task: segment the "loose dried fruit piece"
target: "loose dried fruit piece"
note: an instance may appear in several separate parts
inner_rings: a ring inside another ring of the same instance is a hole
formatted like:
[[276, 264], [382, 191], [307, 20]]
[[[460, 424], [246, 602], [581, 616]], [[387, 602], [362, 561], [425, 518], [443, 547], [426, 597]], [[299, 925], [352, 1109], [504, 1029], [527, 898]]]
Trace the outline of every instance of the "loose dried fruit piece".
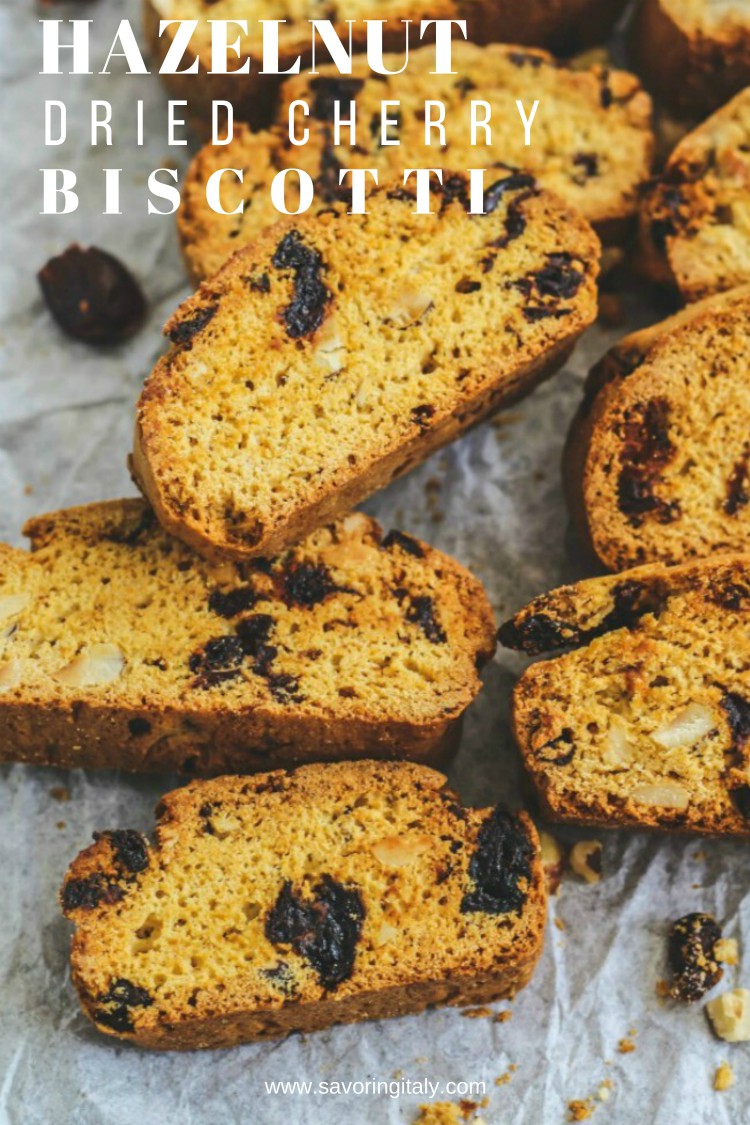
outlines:
[[601, 842], [594, 840], [580, 841], [573, 846], [570, 853], [570, 864], [573, 871], [590, 883], [597, 883], [601, 880], [602, 870], [602, 847]]
[[140, 286], [130, 272], [115, 256], [95, 247], [84, 249], [72, 243], [61, 255], [51, 258], [38, 273], [38, 279], [47, 306], [60, 327], [69, 335], [90, 344], [105, 345], [118, 343], [130, 337], [140, 328], [146, 314], [146, 302]]
[[289, 881], [284, 884], [266, 922], [265, 932], [269, 940], [275, 944], [290, 944], [295, 951], [306, 959], [317, 972], [321, 984], [328, 989], [333, 989], [351, 975], [365, 911], [359, 891], [354, 888], [343, 886], [326, 874], [314, 889], [315, 897], [310, 901], [295, 894]]
[[712, 916], [698, 912], [688, 914], [676, 921], [671, 928], [669, 939], [669, 962], [674, 975], [669, 995], [675, 999], [691, 1003], [701, 999], [723, 977], [723, 971], [716, 957], [716, 946], [722, 936], [721, 929]]

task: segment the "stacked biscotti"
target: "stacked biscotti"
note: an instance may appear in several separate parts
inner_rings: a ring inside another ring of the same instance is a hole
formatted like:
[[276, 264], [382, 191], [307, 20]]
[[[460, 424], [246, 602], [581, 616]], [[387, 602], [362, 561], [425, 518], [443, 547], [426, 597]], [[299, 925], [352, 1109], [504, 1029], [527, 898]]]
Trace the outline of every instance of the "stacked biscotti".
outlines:
[[207, 280], [166, 325], [171, 346], [147, 381], [138, 408], [132, 469], [148, 500], [101, 504], [42, 517], [27, 526], [33, 551], [4, 550], [0, 711], [7, 737], [2, 757], [44, 763], [245, 775], [198, 781], [164, 799], [154, 845], [124, 828], [105, 832], [74, 862], [62, 890], [62, 908], [74, 920], [73, 975], [85, 1010], [101, 1030], [152, 1048], [219, 1046], [358, 1019], [417, 1011], [436, 1003], [479, 1002], [512, 994], [528, 981], [540, 951], [545, 909], [537, 837], [526, 815], [464, 808], [427, 763], [441, 762], [455, 746], [461, 715], [480, 688], [479, 671], [495, 650], [493, 616], [481, 584], [459, 565], [401, 530], [386, 534], [351, 506], [558, 369], [595, 316], [599, 242], [585, 218], [526, 174], [502, 167], [487, 182], [479, 212], [472, 208], [469, 180], [458, 172], [430, 184], [431, 213], [417, 216], [415, 190], [387, 184], [370, 194], [366, 215], [347, 215], [345, 203], [262, 233]]
[[[230, 146], [199, 153], [186, 180], [179, 231], [190, 270], [201, 285], [167, 322], [168, 345], [138, 401], [131, 470], [145, 500], [98, 504], [30, 521], [31, 553], [3, 548], [0, 596], [0, 760], [184, 772], [201, 778], [163, 798], [152, 843], [131, 829], [106, 830], [71, 864], [60, 898], [74, 929], [72, 975], [84, 1009], [99, 1030], [153, 1049], [216, 1047], [449, 1003], [480, 1003], [512, 994], [527, 983], [541, 950], [545, 903], [536, 833], [526, 814], [465, 807], [431, 766], [447, 760], [496, 642], [492, 611], [480, 582], [456, 562], [403, 531], [387, 532], [352, 507], [557, 371], [596, 316], [600, 242], [623, 248], [637, 216], [649, 272], [698, 304], [619, 343], [592, 372], [568, 442], [565, 471], [571, 512], [596, 562], [615, 572], [541, 595], [500, 630], [501, 643], [532, 656], [553, 654], [524, 671], [514, 693], [513, 730], [547, 814], [580, 823], [750, 836], [750, 461], [747, 372], [750, 305], [742, 256], [746, 175], [743, 92], [682, 142], [661, 179], [647, 186], [653, 151], [649, 99], [634, 76], [604, 65], [564, 67], [538, 46], [579, 46], [617, 18], [621, 3], [477, 4], [466, 44], [454, 45], [455, 76], [432, 76], [430, 48], [414, 49], [408, 77], [372, 78], [360, 57], [346, 77], [327, 66], [268, 90], [249, 48], [250, 79], [239, 86], [200, 70], [195, 88], [176, 75], [203, 120], [210, 97], [228, 97], [262, 133], [243, 126]], [[230, 0], [150, 0], [148, 23], [160, 54], [170, 45], [157, 20], [198, 19], [197, 55], [207, 45], [206, 19], [238, 18]], [[274, 175], [295, 166], [310, 174], [317, 198], [308, 215], [278, 217], [268, 197]], [[445, 102], [448, 136], [427, 184], [402, 183], [397, 172], [434, 163], [424, 139], [425, 98]], [[536, 149], [507, 124], [507, 103], [540, 99]], [[380, 179], [356, 215], [340, 171], [375, 167]], [[492, 110], [494, 142], [470, 146], [469, 115], [473, 95]], [[351, 107], [368, 128], [356, 148], [334, 142], [335, 113]], [[281, 61], [305, 55], [304, 23], [291, 8], [281, 38]], [[284, 136], [293, 102], [311, 105], [309, 142], [297, 149]], [[243, 174], [221, 182], [226, 217], [205, 206], [208, 178], [227, 165]], [[390, 97], [401, 104], [384, 137], [378, 106]], [[465, 15], [451, 0], [409, 18]], [[485, 167], [480, 209], [465, 169]]]
[[[271, 181], [281, 170], [298, 167], [309, 174], [315, 185], [314, 209], [326, 210], [333, 202], [350, 198], [349, 180], [340, 185], [341, 169], [375, 168], [381, 185], [390, 179], [401, 184], [402, 169], [411, 167], [488, 168], [488, 177], [499, 178], [504, 172], [527, 175], [583, 213], [607, 245], [622, 244], [637, 214], [640, 188], [650, 176], [653, 151], [650, 99], [633, 75], [601, 65], [580, 69], [565, 68], [546, 52], [496, 44], [486, 47], [460, 42], [453, 45], [453, 75], [434, 76], [434, 53], [427, 47], [411, 52], [408, 69], [399, 74], [400, 58], [387, 56], [388, 76], [373, 75], [363, 59], [355, 59], [351, 76], [342, 76], [332, 67], [321, 66], [316, 74], [289, 78], [281, 87], [274, 129], [257, 133], [239, 126], [230, 145], [205, 146], [194, 159], [185, 181], [177, 225], [190, 274], [198, 281], [215, 272], [232, 253], [256, 239], [271, 225], [283, 219], [271, 201]], [[445, 108], [445, 144], [434, 131], [425, 139], [425, 99], [439, 100]], [[290, 144], [288, 126], [291, 105], [302, 102], [310, 108], [310, 116], [297, 115], [298, 129], [309, 128], [309, 139], [302, 147]], [[479, 97], [490, 109], [491, 131], [471, 130], [471, 105]], [[221, 199], [226, 215], [217, 214], [206, 200], [208, 178], [221, 175]], [[527, 147], [516, 101], [529, 113], [538, 100], [533, 126], [534, 143]], [[358, 121], [355, 147], [345, 127], [338, 138], [333, 124], [337, 116]], [[286, 179], [287, 207], [293, 213], [298, 207], [298, 181], [292, 173]], [[381, 121], [381, 104], [398, 103], [384, 136]], [[220, 169], [241, 169], [242, 181]]]
[[[240, 80], [236, 74], [222, 75], [212, 71], [210, 21], [244, 18], [253, 32], [263, 19], [280, 19], [278, 42], [278, 71], [289, 74], [298, 59], [304, 70], [312, 61], [311, 29], [305, 9], [289, 2], [276, 5], [270, 13], [259, 0], [145, 0], [145, 32], [156, 60], [162, 63], [171, 47], [179, 20], [196, 19], [197, 25], [179, 73], [166, 76], [171, 95], [188, 100], [190, 117], [200, 129], [210, 125], [212, 100], [228, 100], [235, 106], [238, 116], [258, 127], [272, 120], [280, 77], [263, 72], [260, 37], [237, 36], [238, 53], [230, 56], [229, 70], [246, 72]], [[457, 0], [423, 0], [405, 6], [394, 2], [353, 3], [349, 0], [332, 10], [313, 11], [309, 18], [329, 18], [338, 37], [355, 52], [366, 51], [365, 21], [382, 24], [382, 44], [386, 50], [405, 52], [405, 23], [410, 23], [409, 50], [415, 51], [435, 34], [429, 23], [422, 32], [421, 21], [460, 19], [465, 21], [467, 38], [477, 44], [500, 42], [547, 47], [563, 53], [577, 51], [604, 38], [625, 6], [625, 0], [529, 0], [521, 5], [512, 0], [477, 0], [469, 6]], [[327, 57], [324, 44], [317, 42], [316, 60]], [[160, 35], [160, 22], [167, 24]]]

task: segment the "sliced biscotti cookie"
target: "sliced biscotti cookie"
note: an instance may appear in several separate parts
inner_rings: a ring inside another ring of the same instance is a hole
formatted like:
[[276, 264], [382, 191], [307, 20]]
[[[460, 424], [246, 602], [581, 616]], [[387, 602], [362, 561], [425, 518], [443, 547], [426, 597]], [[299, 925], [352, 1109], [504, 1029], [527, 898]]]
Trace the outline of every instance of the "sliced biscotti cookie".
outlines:
[[241, 558], [274, 553], [391, 481], [498, 407], [521, 396], [559, 367], [595, 314], [598, 241], [586, 222], [522, 174], [502, 174], [484, 191], [485, 214], [469, 214], [469, 185], [461, 175], [446, 176], [444, 186], [433, 184], [430, 215], [415, 215], [415, 195], [401, 187], [379, 189], [369, 197], [367, 215], [348, 215], [340, 204], [287, 228], [275, 228], [235, 256], [175, 313], [165, 329], [173, 344], [149, 377], [139, 402], [132, 469], [164, 527], [205, 553]]
[[746, 0], [642, 0], [634, 23], [633, 46], [638, 65], [649, 86], [672, 111], [690, 116], [700, 117], [714, 110], [750, 83], [750, 6]]
[[514, 994], [528, 982], [542, 948], [545, 900], [536, 833], [528, 817], [496, 809], [466, 809], [436, 771], [404, 763], [361, 762], [305, 766], [291, 774], [278, 771], [247, 779], [228, 777], [188, 785], [162, 799], [154, 845], [132, 830], [105, 832], [71, 864], [61, 894], [62, 908], [76, 926], [71, 955], [73, 979], [84, 1010], [99, 1030], [148, 1048], [179, 1049], [218, 1047], [324, 1028], [336, 1023], [414, 1013], [433, 1005], [480, 1003]]
[[570, 510], [583, 537], [607, 569], [618, 570], [650, 561], [676, 563], [714, 552], [750, 552], [750, 292], [750, 285], [692, 304], [672, 319], [623, 339], [591, 372], [582, 404], [572, 424], [563, 461]]
[[500, 642], [534, 655], [552, 651], [553, 657], [530, 665], [515, 687], [512, 724], [522, 757], [546, 810], [556, 819], [612, 827], [629, 826], [723, 835], [750, 836], [750, 555], [725, 555], [670, 568], [655, 564], [562, 587], [538, 598], [500, 629]]
[[459, 718], [480, 687], [478, 670], [494, 652], [492, 613], [480, 583], [451, 559], [399, 531], [383, 537], [376, 522], [357, 512], [317, 532], [283, 555], [249, 564], [210, 563], [165, 534], [141, 500], [96, 504], [38, 518], [26, 526], [33, 553], [0, 547], [0, 760], [147, 771], [178, 770], [196, 774], [267, 769], [270, 765], [342, 757], [403, 757], [436, 763], [455, 745]]
[[[637, 213], [640, 189], [650, 175], [653, 149], [649, 98], [631, 74], [596, 66], [581, 71], [564, 68], [547, 53], [494, 44], [483, 48], [470, 43], [457, 43], [453, 50], [454, 75], [434, 76], [434, 53], [428, 47], [411, 52], [407, 71], [384, 78], [372, 75], [363, 60], [355, 60], [352, 76], [341, 77], [332, 67], [321, 67], [318, 74], [289, 79], [282, 88], [277, 132], [254, 133], [239, 127], [229, 146], [207, 146], [195, 157], [184, 182], [177, 227], [192, 276], [198, 280], [213, 273], [234, 250], [252, 241], [280, 216], [269, 198], [272, 179], [281, 169], [302, 168], [315, 182], [314, 206], [318, 211], [347, 196], [338, 183], [342, 168], [377, 168], [380, 184], [396, 178], [400, 184], [405, 167], [440, 167], [457, 170], [486, 166], [497, 176], [521, 169], [532, 174], [542, 187], [555, 192], [585, 215], [606, 243], [621, 242]], [[220, 178], [224, 210], [245, 206], [237, 215], [217, 215], [206, 202], [207, 179], [223, 168], [241, 169], [244, 181], [226, 173]], [[286, 127], [292, 101], [306, 101], [311, 115], [299, 123], [310, 129], [309, 141], [302, 147], [291, 146]], [[433, 130], [431, 146], [425, 143], [425, 99], [436, 99], [445, 105], [445, 146]], [[490, 139], [480, 128], [472, 145], [471, 105], [476, 98], [489, 104], [491, 115]], [[348, 119], [353, 100], [357, 123], [356, 146], [351, 148], [349, 131], [343, 128], [339, 145], [334, 144], [333, 120], [337, 102], [341, 118]], [[528, 114], [537, 99], [531, 146], [526, 146], [516, 100], [522, 101]], [[396, 102], [387, 112], [399, 124], [386, 127], [388, 144], [382, 144], [381, 103]], [[294, 212], [298, 204], [296, 176], [289, 174], [287, 207]], [[398, 58], [387, 59], [389, 68], [398, 70]]]
[[655, 280], [676, 286], [686, 302], [750, 282], [750, 91], [749, 87], [683, 139], [677, 146], [668, 161], [664, 172], [644, 194], [640, 213], [640, 239], [642, 263], [645, 270]]
[[[407, 6], [399, 0], [341, 0], [333, 9], [283, 0], [270, 9], [264, 0], [144, 0], [145, 30], [157, 70], [173, 43], [179, 20], [198, 20], [180, 65], [182, 73], [163, 76], [173, 96], [187, 100], [188, 114], [197, 128], [209, 131], [213, 99], [227, 100], [234, 105], [238, 117], [258, 127], [270, 122], [279, 85], [279, 77], [263, 72], [261, 20], [279, 20], [279, 70], [289, 72], [298, 59], [303, 70], [311, 63], [312, 18], [331, 19], [345, 46], [351, 41], [353, 52], [365, 52], [367, 45], [367, 21], [382, 23], [384, 49], [401, 52], [404, 59], [406, 21], [410, 21], [409, 53], [412, 57], [433, 34], [431, 27], [420, 37], [422, 19], [465, 19], [468, 39], [479, 44], [495, 42], [536, 45], [571, 54], [606, 36], [625, 5], [625, 0], [528, 0], [523, 5], [514, 0], [412, 0]], [[244, 75], [211, 73], [211, 20], [247, 20], [247, 32], [236, 26], [228, 39], [239, 44], [238, 54], [229, 53], [228, 69], [250, 68]], [[325, 48], [319, 40], [316, 47], [316, 62], [327, 57]], [[462, 45], [458, 30], [454, 50]], [[161, 20], [170, 24], [159, 34]]]

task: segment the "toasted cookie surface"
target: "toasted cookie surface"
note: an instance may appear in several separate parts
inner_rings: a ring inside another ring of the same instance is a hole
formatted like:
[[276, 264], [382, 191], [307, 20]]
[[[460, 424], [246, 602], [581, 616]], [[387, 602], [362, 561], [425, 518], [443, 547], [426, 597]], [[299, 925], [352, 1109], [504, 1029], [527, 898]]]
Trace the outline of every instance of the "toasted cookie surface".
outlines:
[[341, 205], [268, 234], [236, 255], [177, 311], [165, 329], [173, 344], [148, 379], [137, 410], [133, 472], [165, 527], [207, 554], [246, 558], [275, 552], [349, 508], [504, 403], [518, 398], [561, 365], [581, 332], [595, 318], [598, 241], [585, 221], [523, 175], [504, 173], [485, 188], [485, 214], [469, 214], [468, 182], [453, 175], [431, 193], [431, 214], [415, 215], [415, 197], [404, 188], [382, 188], [367, 199], [367, 215], [346, 215]]
[[649, 86], [673, 111], [690, 116], [701, 116], [716, 109], [750, 83], [750, 8], [745, 0], [644, 0], [637, 12], [633, 35], [634, 52]]
[[[427, 47], [411, 52], [406, 71], [386, 77], [373, 75], [363, 59], [355, 59], [352, 76], [341, 76], [331, 67], [320, 66], [318, 74], [291, 78], [282, 85], [276, 130], [258, 133], [239, 127], [231, 144], [205, 148], [196, 156], [185, 180], [178, 222], [183, 250], [192, 275], [198, 280], [216, 271], [233, 251], [257, 238], [270, 224], [284, 219], [271, 202], [270, 187], [275, 174], [286, 168], [301, 168], [311, 176], [316, 188], [313, 206], [319, 210], [347, 196], [349, 180], [339, 187], [341, 168], [376, 168], [380, 181], [401, 180], [405, 167], [442, 167], [458, 171], [486, 166], [489, 178], [523, 170], [579, 210], [607, 243], [623, 239], [637, 212], [640, 187], [650, 176], [653, 142], [650, 121], [650, 100], [632, 74], [599, 66], [581, 70], [566, 69], [547, 53], [494, 44], [483, 48], [467, 42], [453, 45], [453, 75], [434, 75], [434, 52]], [[230, 173], [221, 174], [221, 203], [229, 213], [243, 203], [245, 209], [236, 215], [218, 215], [206, 202], [206, 182], [222, 168], [240, 169], [242, 182]], [[298, 130], [308, 126], [311, 135], [304, 147], [291, 146], [287, 133], [290, 105], [300, 99], [310, 107], [310, 117], [297, 117]], [[425, 138], [425, 99], [439, 100], [445, 107], [445, 145], [435, 129]], [[490, 115], [490, 132], [471, 128], [472, 102], [477, 98], [487, 103]], [[357, 127], [355, 148], [345, 127], [335, 145], [334, 112], [348, 120], [352, 101]], [[528, 147], [516, 102], [522, 100], [527, 116], [538, 100]], [[287, 207], [293, 212], [299, 203], [296, 174], [287, 174]], [[393, 124], [382, 127], [381, 104], [397, 101], [387, 112]], [[399, 58], [386, 59], [389, 68], [399, 70]]]
[[207, 773], [264, 769], [270, 764], [330, 758], [395, 756], [434, 761], [455, 741], [459, 716], [480, 688], [478, 669], [494, 651], [492, 614], [480, 583], [450, 558], [397, 531], [383, 537], [376, 522], [357, 512], [319, 531], [282, 556], [247, 565], [210, 563], [164, 533], [141, 500], [92, 505], [42, 517], [26, 525], [33, 552], [0, 548], [0, 759], [43, 764]]
[[750, 285], [693, 304], [671, 319], [620, 341], [591, 372], [584, 399], [569, 433], [564, 466], [571, 511], [582, 534], [608, 569], [619, 570], [653, 560], [674, 563], [713, 552], [750, 552], [750, 373], [747, 357], [750, 352]]
[[749, 87], [681, 140], [668, 160], [664, 172], [644, 194], [640, 219], [640, 238], [643, 266], [655, 280], [676, 286], [684, 300], [688, 302], [750, 282], [750, 91]]
[[750, 555], [727, 555], [670, 568], [655, 564], [561, 588], [538, 598], [499, 631], [502, 643], [535, 654], [568, 650], [529, 666], [514, 691], [513, 726], [525, 766], [547, 811], [556, 819], [610, 827], [627, 826], [718, 835], [750, 837]]
[[146, 1047], [168, 1049], [225, 1046], [358, 1020], [417, 1012], [435, 1004], [480, 1002], [513, 994], [528, 981], [542, 947], [545, 900], [536, 833], [525, 813], [515, 817], [501, 809], [465, 809], [436, 771], [404, 763], [361, 762], [306, 766], [289, 775], [279, 771], [246, 779], [231, 777], [192, 783], [162, 799], [154, 844], [127, 830], [100, 833], [70, 867], [61, 894], [62, 908], [76, 925], [72, 951], [73, 977], [83, 1008], [100, 1030]]

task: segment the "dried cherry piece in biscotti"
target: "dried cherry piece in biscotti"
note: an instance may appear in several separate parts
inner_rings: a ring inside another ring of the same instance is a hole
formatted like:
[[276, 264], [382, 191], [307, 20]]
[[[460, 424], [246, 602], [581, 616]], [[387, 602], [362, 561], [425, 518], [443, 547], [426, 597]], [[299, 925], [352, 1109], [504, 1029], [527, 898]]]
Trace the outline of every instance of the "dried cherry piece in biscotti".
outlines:
[[394, 546], [398, 546], [408, 554], [418, 558], [424, 557], [424, 551], [420, 543], [408, 535], [396, 529], [391, 529], [384, 537], [380, 545], [384, 549], [389, 549]]
[[228, 591], [216, 589], [211, 592], [208, 602], [209, 610], [225, 618], [230, 619], [247, 610], [252, 609], [257, 600], [257, 594], [253, 587], [247, 586]]
[[436, 644], [446, 643], [448, 637], [436, 617], [433, 597], [427, 595], [414, 596], [406, 613], [406, 620], [418, 626], [430, 642]]
[[502, 625], [498, 631], [498, 640], [506, 647], [534, 655], [566, 646], [581, 645], [583, 638], [581, 632], [578, 628], [563, 621], [557, 620], [544, 613], [530, 615], [519, 622], [512, 619]]
[[94, 1013], [94, 1019], [99, 1023], [119, 1032], [128, 1032], [133, 1030], [133, 1024], [130, 1010], [135, 1007], [148, 1007], [152, 1005], [153, 999], [147, 991], [124, 978], [120, 978], [114, 981], [109, 991], [98, 996], [98, 1003], [110, 1006], [106, 1008], [98, 1008]]
[[324, 601], [332, 593], [338, 589], [327, 567], [323, 564], [315, 564], [308, 562], [293, 562], [284, 571], [282, 582], [282, 596], [287, 605], [296, 605], [309, 608]]
[[245, 651], [241, 640], [236, 635], [230, 634], [211, 639], [206, 644], [191, 655], [188, 662], [190, 670], [199, 675], [198, 686], [210, 687], [240, 675], [240, 668], [245, 656]]
[[726, 715], [732, 735], [734, 748], [741, 752], [750, 739], [750, 701], [735, 692], [728, 692], [722, 698], [720, 704]]
[[527, 173], [517, 171], [496, 181], [485, 190], [483, 198], [483, 214], [490, 214], [494, 211], [507, 192], [524, 190], [528, 191], [536, 189], [536, 182], [533, 176]]
[[94, 834], [95, 841], [103, 837], [109, 841], [113, 849], [117, 862], [130, 873], [140, 873], [150, 865], [146, 840], [139, 831], [129, 830], [115, 830]]
[[325, 305], [331, 300], [331, 294], [322, 281], [321, 274], [325, 267], [320, 253], [313, 247], [305, 245], [298, 231], [292, 228], [281, 239], [272, 258], [272, 265], [279, 270], [291, 270], [293, 274], [293, 300], [283, 311], [283, 317], [288, 335], [293, 338], [299, 338], [313, 333], [322, 323]]
[[716, 946], [722, 937], [721, 928], [711, 915], [695, 912], [683, 916], [672, 925], [669, 938], [668, 954], [673, 976], [670, 994], [673, 998], [691, 1003], [701, 999], [722, 977], [723, 971], [716, 957]]
[[275, 621], [269, 614], [254, 614], [240, 620], [237, 626], [237, 634], [241, 642], [244, 651], [248, 656], [255, 657], [259, 656], [262, 650], [267, 649], [267, 644], [270, 633]]
[[130, 337], [140, 328], [146, 314], [146, 302], [140, 286], [128, 269], [114, 256], [96, 247], [85, 249], [72, 243], [61, 255], [51, 258], [38, 273], [38, 279], [47, 306], [60, 327], [70, 336], [90, 344], [103, 345], [118, 343]]
[[77, 909], [92, 910], [102, 904], [112, 904], [122, 899], [125, 893], [124, 889], [115, 882], [108, 879], [99, 871], [85, 878], [79, 879], [71, 879], [66, 882], [61, 895], [62, 908], [65, 914]]
[[347, 107], [364, 85], [364, 79], [352, 77], [321, 77], [311, 79], [310, 86], [314, 93], [312, 108], [312, 114], [315, 119], [328, 122], [334, 120], [336, 103], [346, 103]]
[[463, 895], [460, 911], [500, 914], [512, 911], [520, 912], [526, 899], [526, 891], [519, 885], [522, 880], [530, 881], [531, 875], [532, 846], [519, 821], [499, 805], [483, 823], [478, 835], [477, 846], [469, 865], [468, 873], [475, 886]]
[[266, 920], [265, 933], [273, 944], [287, 944], [308, 961], [316, 972], [323, 987], [331, 990], [351, 975], [365, 912], [361, 896], [356, 889], [344, 886], [326, 874], [314, 890], [315, 898], [306, 900], [295, 894], [290, 881], [285, 882]]

